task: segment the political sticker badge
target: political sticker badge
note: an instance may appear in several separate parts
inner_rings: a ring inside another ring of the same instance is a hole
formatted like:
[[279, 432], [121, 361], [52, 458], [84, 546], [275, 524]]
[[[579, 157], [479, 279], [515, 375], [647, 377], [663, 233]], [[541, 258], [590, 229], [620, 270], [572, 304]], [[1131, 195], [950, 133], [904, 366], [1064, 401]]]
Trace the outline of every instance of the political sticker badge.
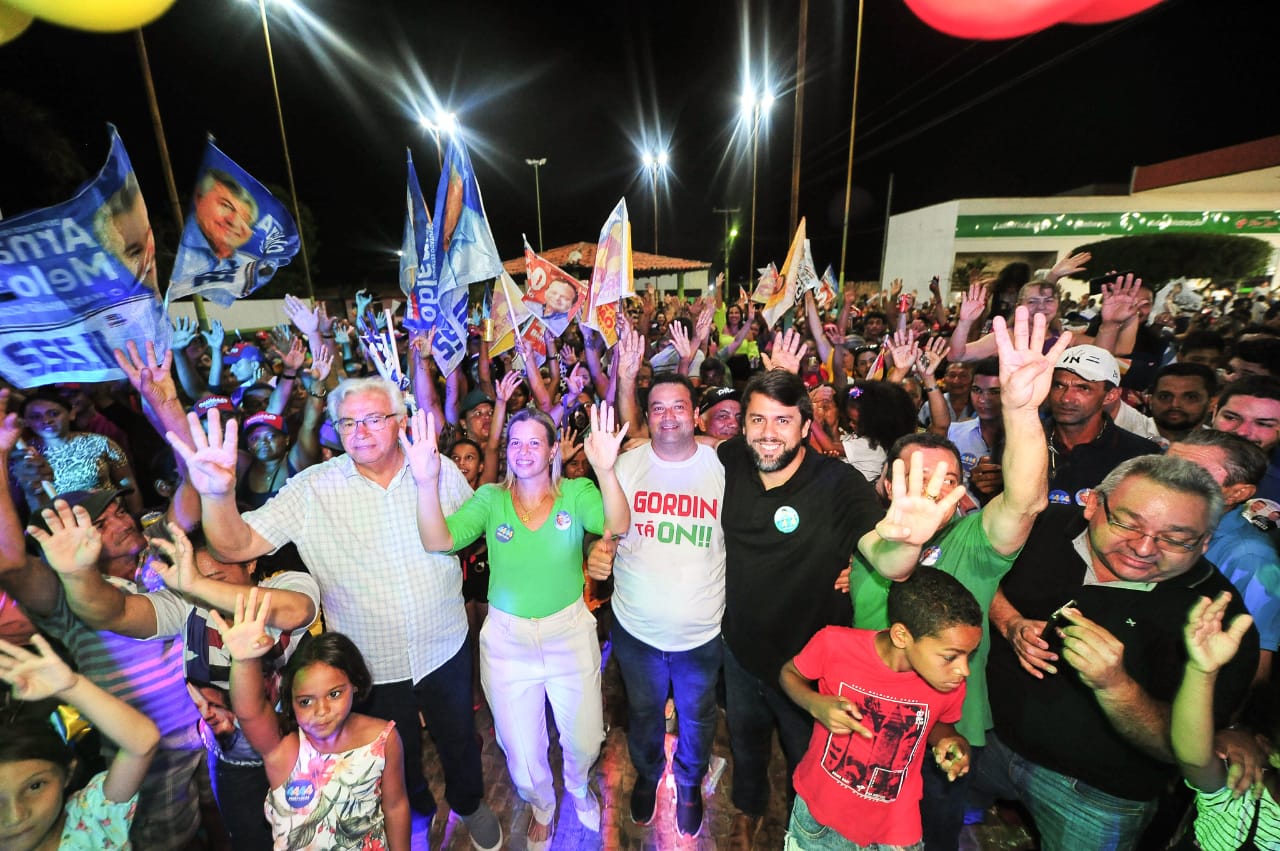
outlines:
[[514, 530], [512, 526], [506, 523], [499, 525], [495, 531], [495, 536], [499, 542], [505, 543], [511, 541], [514, 535]]
[[927, 567], [933, 567], [938, 561], [942, 553], [941, 548], [936, 545], [929, 547], [923, 551], [919, 560], [919, 565]]
[[787, 534], [795, 531], [799, 524], [799, 516], [797, 511], [791, 506], [781, 506], [776, 511], [774, 515], [774, 523], [776, 528], [780, 531]]
[[1089, 494], [1092, 493], [1093, 488], [1082, 488], [1076, 492], [1074, 500], [1077, 505], [1084, 506]]
[[572, 521], [569, 512], [561, 510], [557, 513], [554, 521], [556, 530], [564, 531], [570, 528]]
[[285, 791], [286, 800], [294, 809], [301, 809], [309, 805], [315, 796], [316, 788], [312, 781], [304, 779], [290, 781], [286, 786]]
[[1055, 504], [1068, 505], [1072, 503], [1072, 496], [1063, 490], [1055, 490], [1050, 491], [1048, 499], [1051, 504]]

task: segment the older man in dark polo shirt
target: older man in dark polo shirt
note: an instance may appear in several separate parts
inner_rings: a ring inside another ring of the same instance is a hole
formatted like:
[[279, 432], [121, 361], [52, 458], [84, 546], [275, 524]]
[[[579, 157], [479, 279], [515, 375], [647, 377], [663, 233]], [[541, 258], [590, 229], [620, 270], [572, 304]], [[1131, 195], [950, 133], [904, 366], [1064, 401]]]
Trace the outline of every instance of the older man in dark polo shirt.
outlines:
[[[1157, 797], [1177, 772], [1170, 745], [1170, 707], [1186, 662], [1182, 631], [1190, 608], [1202, 597], [1214, 598], [1233, 587], [1203, 555], [1223, 508], [1222, 490], [1203, 468], [1182, 458], [1148, 455], [1124, 462], [1085, 497], [1085, 506], [1051, 506], [1039, 517], [1026, 544], [991, 605], [992, 648], [988, 664], [988, 687], [995, 727], [973, 777], [974, 789], [997, 797], [1022, 800], [1034, 817], [1044, 849], [1134, 848], [1155, 809]], [[1251, 627], [1239, 652], [1219, 676], [1213, 708], [1222, 727], [1243, 698], [1258, 664], [1258, 632]], [[1231, 599], [1227, 619], [1246, 612], [1239, 599]], [[1053, 613], [1071, 602], [1058, 626], [1046, 625]]]

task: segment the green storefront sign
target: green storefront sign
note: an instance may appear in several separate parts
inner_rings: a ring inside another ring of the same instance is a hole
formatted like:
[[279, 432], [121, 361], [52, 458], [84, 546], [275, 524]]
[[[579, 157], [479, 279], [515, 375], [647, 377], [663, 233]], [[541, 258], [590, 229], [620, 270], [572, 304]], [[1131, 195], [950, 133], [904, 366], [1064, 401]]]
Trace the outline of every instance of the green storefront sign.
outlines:
[[1097, 212], [1042, 214], [990, 215], [961, 215], [957, 217], [956, 234], [957, 238], [1028, 237], [1053, 237], [1095, 235], [1126, 236], [1144, 234], [1173, 233], [1259, 234], [1280, 232], [1280, 210], [1258, 211], [1215, 211]]

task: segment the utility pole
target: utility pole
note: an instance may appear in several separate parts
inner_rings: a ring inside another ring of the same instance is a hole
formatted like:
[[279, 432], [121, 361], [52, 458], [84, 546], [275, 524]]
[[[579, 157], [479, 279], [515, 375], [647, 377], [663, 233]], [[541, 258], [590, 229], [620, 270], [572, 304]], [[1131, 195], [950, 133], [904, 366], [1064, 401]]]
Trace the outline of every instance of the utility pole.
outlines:
[[730, 217], [739, 213], [739, 208], [713, 208], [714, 213], [724, 215], [724, 262], [725, 290], [722, 296], [727, 304], [730, 300], [729, 296], [734, 288], [731, 278], [729, 265], [732, 239], [737, 233], [736, 228], [731, 228]]
[[544, 158], [530, 158], [525, 160], [526, 164], [532, 166], [535, 172], [535, 188], [537, 211], [537, 218], [539, 249], [539, 253], [543, 252], [543, 237], [541, 215], [540, 192], [539, 169], [546, 164], [547, 160], [544, 156]]

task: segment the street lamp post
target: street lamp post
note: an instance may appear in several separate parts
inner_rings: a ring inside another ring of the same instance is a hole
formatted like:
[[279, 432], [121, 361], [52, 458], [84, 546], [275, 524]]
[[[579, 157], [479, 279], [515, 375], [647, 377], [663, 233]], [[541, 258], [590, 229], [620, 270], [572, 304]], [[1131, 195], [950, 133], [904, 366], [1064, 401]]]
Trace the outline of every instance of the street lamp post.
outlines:
[[749, 280], [754, 274], [754, 257], [756, 222], [759, 133], [761, 121], [774, 102], [774, 95], [766, 89], [758, 94], [753, 90], [749, 90], [742, 96], [742, 112], [743, 120], [750, 122], [752, 149], [752, 182], [748, 274]]
[[730, 217], [739, 213], [739, 208], [715, 208], [713, 212], [724, 215], [724, 267], [725, 285], [723, 295], [726, 303], [730, 301], [729, 294], [734, 290], [730, 271], [730, 258], [732, 247], [732, 240], [738, 236], [738, 230], [736, 225], [731, 227]]
[[658, 174], [660, 170], [665, 170], [669, 162], [669, 155], [667, 151], [663, 150], [656, 153], [645, 152], [642, 157], [642, 164], [648, 171], [650, 175], [653, 199], [654, 224], [653, 233], [653, 254], [658, 254], [658, 218], [659, 214], [658, 195]]
[[299, 237], [299, 251], [302, 257], [305, 281], [309, 300], [314, 303], [315, 299], [307, 251], [304, 239], [304, 231], [285, 127], [268, 23], [265, 0], [257, 0], [261, 19], [274, 96], [290, 194]]
[[529, 158], [525, 160], [526, 164], [534, 167], [535, 177], [535, 189], [538, 233], [539, 253], [543, 252], [543, 236], [541, 216], [540, 193], [539, 169], [546, 164], [547, 160], [544, 156], [543, 158]]

